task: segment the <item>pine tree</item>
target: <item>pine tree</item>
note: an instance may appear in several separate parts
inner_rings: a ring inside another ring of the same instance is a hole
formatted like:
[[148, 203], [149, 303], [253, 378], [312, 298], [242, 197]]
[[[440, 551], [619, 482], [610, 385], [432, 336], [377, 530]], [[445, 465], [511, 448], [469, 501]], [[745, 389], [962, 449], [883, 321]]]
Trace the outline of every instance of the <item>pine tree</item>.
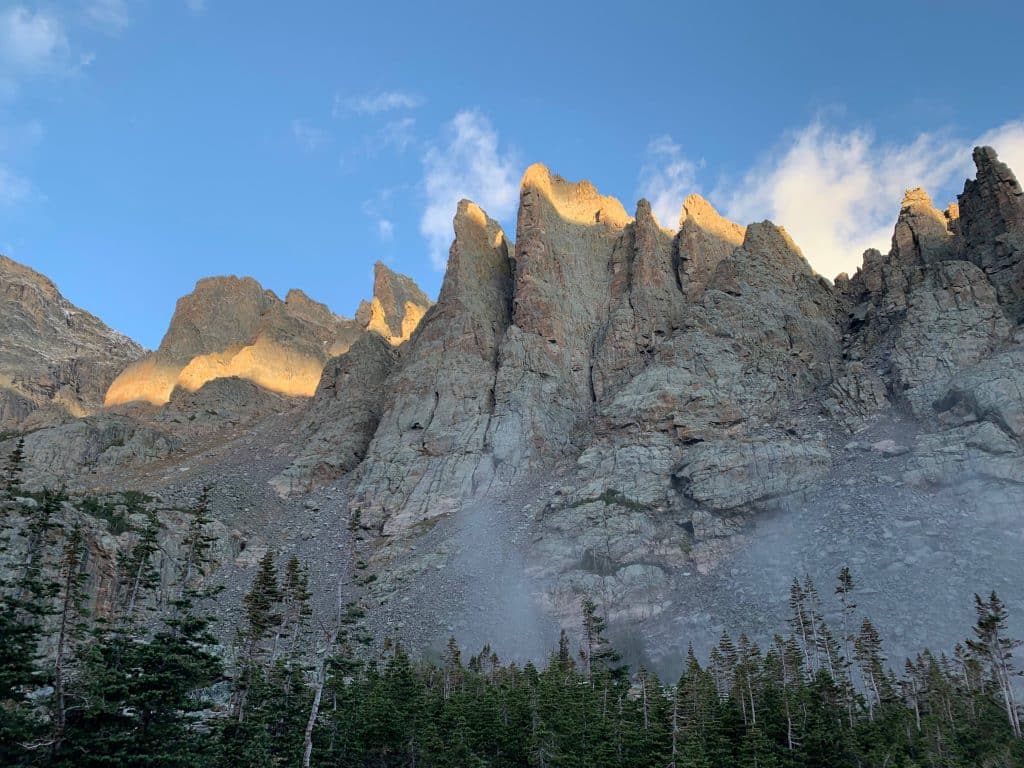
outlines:
[[272, 665], [284, 651], [283, 646], [287, 641], [295, 652], [299, 650], [302, 632], [309, 620], [312, 613], [310, 604], [311, 594], [309, 590], [308, 574], [296, 556], [292, 555], [286, 562], [280, 592], [281, 609], [280, 620], [277, 627], [270, 659]]
[[[23, 598], [23, 573], [16, 570], [12, 573], [5, 569], [0, 569], [0, 765], [21, 765], [27, 763], [31, 752], [28, 746], [39, 742], [42, 736], [43, 723], [36, 717], [29, 695], [43, 685], [46, 679], [42, 667], [39, 648], [44, 636], [43, 619], [47, 612], [46, 607], [30, 597]], [[13, 557], [11, 541], [18, 532], [15, 523], [25, 518], [29, 511], [17, 509], [0, 517], [0, 561], [9, 562]]]
[[238, 642], [241, 649], [239, 661], [239, 680], [235, 693], [234, 716], [240, 724], [244, 721], [248, 696], [252, 688], [261, 682], [266, 672], [262, 664], [265, 643], [276, 628], [281, 625], [282, 617], [279, 609], [282, 595], [278, 585], [278, 577], [273, 552], [269, 549], [261, 559], [250, 591], [244, 596], [245, 616], [245, 626], [239, 629]]
[[866, 690], [869, 709], [869, 720], [874, 720], [876, 708], [881, 705], [885, 696], [887, 680], [884, 670], [884, 657], [882, 653], [882, 645], [880, 637], [872, 622], [868, 618], [864, 618], [859, 632], [854, 642], [854, 654], [859, 666]]
[[584, 598], [582, 602], [583, 620], [582, 624], [584, 643], [581, 653], [585, 654], [585, 661], [588, 679], [594, 686], [595, 676], [600, 672], [606, 672], [615, 680], [623, 680], [629, 671], [621, 663], [621, 655], [609, 642], [605, 635], [607, 624], [604, 618], [597, 614], [596, 604], [589, 598]]
[[125, 583], [121, 585], [120, 608], [122, 620], [132, 621], [143, 596], [147, 594], [154, 594], [160, 583], [160, 575], [153, 558], [159, 551], [158, 539], [162, 526], [155, 512], [151, 511], [146, 514], [146, 523], [138, 535], [137, 540], [125, 559], [122, 569], [124, 573]]
[[974, 596], [977, 621], [973, 631], [976, 638], [967, 641], [967, 646], [978, 662], [988, 668], [989, 674], [1004, 709], [1013, 734], [1019, 740], [1022, 736], [1020, 714], [1015, 699], [1013, 677], [1019, 675], [1013, 667], [1013, 650], [1022, 645], [1022, 641], [1008, 637], [1006, 625], [1008, 615], [1003, 603], [993, 590], [988, 600], [983, 600], [978, 594]]
[[24, 467], [25, 454], [24, 449], [24, 437], [20, 437], [7, 458], [3, 472], [0, 476], [0, 502], [7, 501], [12, 501], [22, 493], [21, 477]]
[[[148, 631], [135, 622], [123, 620], [96, 625], [91, 642], [84, 647], [81, 660], [80, 707], [69, 717], [61, 753], [55, 756], [55, 765], [83, 768], [91, 766], [140, 765], [181, 768], [211, 763], [211, 741], [195, 731], [195, 714], [212, 707], [206, 691], [223, 677], [223, 664], [214, 651], [215, 640], [210, 631], [212, 619], [199, 608], [199, 603], [210, 593], [196, 585], [197, 576], [209, 568], [210, 537], [204, 532], [209, 520], [201, 503], [186, 533], [183, 559], [178, 565], [179, 578], [178, 595], [155, 629]], [[157, 586], [146, 579], [137, 600], [145, 600], [147, 590]]]
[[76, 652], [86, 630], [85, 615], [82, 605], [84, 598], [84, 587], [86, 576], [82, 568], [85, 552], [85, 545], [81, 526], [75, 525], [67, 536], [59, 568], [59, 607], [57, 611], [58, 622], [55, 655], [53, 665], [54, 708], [53, 724], [54, 732], [51, 752], [58, 753], [67, 728], [68, 692]]

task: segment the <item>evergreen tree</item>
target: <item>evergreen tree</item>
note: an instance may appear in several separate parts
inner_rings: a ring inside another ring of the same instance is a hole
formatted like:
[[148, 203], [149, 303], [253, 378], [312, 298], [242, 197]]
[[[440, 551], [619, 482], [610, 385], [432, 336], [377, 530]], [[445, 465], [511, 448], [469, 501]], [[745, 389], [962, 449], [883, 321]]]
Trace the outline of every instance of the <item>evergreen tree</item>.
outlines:
[[1022, 736], [1020, 713], [1015, 700], [1013, 677], [1019, 675], [1013, 665], [1013, 650], [1021, 646], [1022, 641], [1010, 637], [1007, 633], [1006, 623], [1008, 615], [1003, 603], [994, 591], [984, 601], [978, 594], [974, 596], [977, 621], [973, 629], [974, 639], [966, 641], [968, 648], [981, 665], [987, 667], [995, 693], [1002, 705], [1014, 736], [1020, 740]]
[[22, 490], [21, 481], [21, 476], [23, 472], [25, 455], [24, 448], [24, 437], [20, 437], [16, 443], [14, 448], [7, 458], [3, 472], [0, 476], [0, 502], [7, 501], [12, 501], [19, 496]]
[[597, 612], [596, 604], [590, 598], [584, 598], [582, 602], [583, 619], [582, 624], [584, 643], [583, 650], [588, 677], [593, 686], [596, 675], [602, 672], [606, 673], [616, 680], [621, 682], [628, 674], [628, 668], [621, 664], [621, 654], [613, 647], [605, 636], [607, 622]]

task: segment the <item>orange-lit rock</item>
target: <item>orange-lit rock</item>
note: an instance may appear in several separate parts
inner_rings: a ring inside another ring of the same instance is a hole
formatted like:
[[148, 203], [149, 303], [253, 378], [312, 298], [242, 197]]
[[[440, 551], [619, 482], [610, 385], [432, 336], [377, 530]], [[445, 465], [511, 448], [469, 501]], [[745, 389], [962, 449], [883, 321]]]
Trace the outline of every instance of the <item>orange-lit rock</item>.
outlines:
[[111, 406], [140, 401], [158, 405], [168, 402], [176, 387], [193, 393], [212, 380], [231, 377], [241, 378], [281, 395], [311, 397], [317, 389], [326, 361], [349, 350], [355, 340], [367, 332], [376, 332], [393, 344], [399, 344], [410, 336], [431, 302], [409, 278], [395, 274], [379, 263], [376, 268], [375, 295], [368, 316], [353, 320], [338, 316], [297, 289], [289, 292], [284, 301], [251, 278], [218, 277], [199, 280], [194, 291], [179, 301], [167, 333], [158, 350], [124, 370], [106, 392], [105, 405]]

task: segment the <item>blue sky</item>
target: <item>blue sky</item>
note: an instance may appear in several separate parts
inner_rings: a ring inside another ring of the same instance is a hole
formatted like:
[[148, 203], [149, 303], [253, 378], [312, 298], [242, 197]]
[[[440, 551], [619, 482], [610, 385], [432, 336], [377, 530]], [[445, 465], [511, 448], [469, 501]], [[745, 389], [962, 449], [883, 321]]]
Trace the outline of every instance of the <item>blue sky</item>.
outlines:
[[1017, 2], [703, 3], [455, 3], [244, 2], [233, 0], [97, 0], [6, 3], [0, 0], [0, 250], [52, 277], [69, 298], [151, 348], [158, 344], [177, 299], [205, 274], [247, 274], [281, 294], [296, 286], [349, 317], [370, 290], [373, 261], [381, 259], [437, 294], [457, 199], [470, 196], [513, 231], [519, 177], [527, 165], [538, 160], [569, 179], [587, 178], [631, 208], [641, 195], [651, 198], [664, 226], [674, 226], [682, 198], [696, 190], [743, 223], [768, 217], [787, 227], [814, 266], [827, 276], [854, 268], [867, 244], [885, 249], [904, 187], [922, 185], [944, 206], [971, 171], [969, 149], [980, 139], [994, 144], [1010, 165], [1024, 171], [1024, 4]]

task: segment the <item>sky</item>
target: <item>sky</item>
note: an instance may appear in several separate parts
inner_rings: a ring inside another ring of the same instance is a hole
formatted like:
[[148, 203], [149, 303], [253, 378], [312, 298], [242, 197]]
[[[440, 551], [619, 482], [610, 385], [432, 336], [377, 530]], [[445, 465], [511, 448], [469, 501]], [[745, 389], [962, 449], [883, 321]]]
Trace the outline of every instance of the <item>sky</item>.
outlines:
[[443, 276], [456, 204], [463, 196], [475, 200], [514, 236], [519, 180], [527, 165], [541, 161], [568, 180], [588, 179], [631, 209], [647, 196], [663, 226], [676, 227], [682, 199], [696, 191], [741, 224], [768, 218], [786, 227], [816, 270], [828, 277], [855, 270], [866, 246], [886, 251], [904, 189], [922, 185], [942, 208], [973, 173], [970, 149], [989, 142], [1011, 166], [1024, 174], [1024, 4], [1016, 0], [861, 2], [607, 2], [423, 3], [253, 2], [249, 0], [79, 0], [0, 2], [0, 251], [50, 276], [69, 299], [150, 348], [158, 345], [178, 299], [201, 277], [216, 274], [250, 275], [282, 296], [294, 286], [348, 317], [371, 291], [373, 263], [380, 259], [436, 296]]

